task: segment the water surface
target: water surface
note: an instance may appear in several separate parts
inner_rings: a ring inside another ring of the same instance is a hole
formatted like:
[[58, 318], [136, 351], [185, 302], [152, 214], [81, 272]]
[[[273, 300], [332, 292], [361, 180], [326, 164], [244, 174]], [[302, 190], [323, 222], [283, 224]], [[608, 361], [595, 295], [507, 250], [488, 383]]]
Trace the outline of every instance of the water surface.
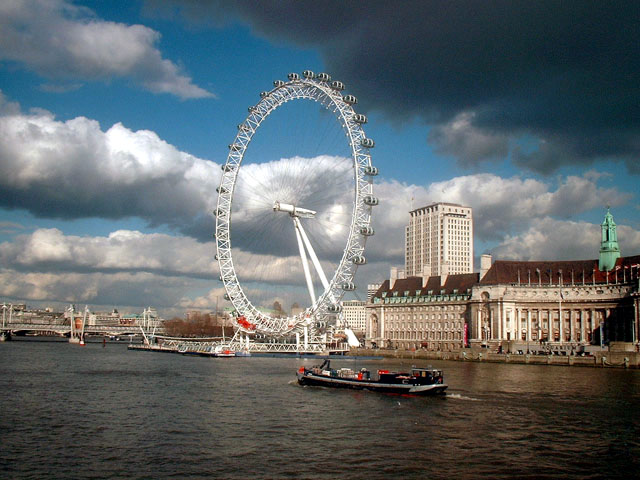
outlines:
[[[296, 368], [320, 361], [285, 358], [210, 358], [128, 351], [125, 344], [90, 343], [85, 347], [59, 342], [17, 341], [0, 344], [0, 478], [142, 479], [147, 478], [423, 478], [427, 479], [520, 478], [563, 478], [570, 479], [637, 478], [640, 449], [640, 371], [548, 366], [449, 362], [431, 362], [444, 370], [449, 393], [444, 397], [414, 398], [300, 386], [294, 381]], [[333, 367], [408, 368], [412, 361], [385, 360], [371, 361], [333, 360]]]

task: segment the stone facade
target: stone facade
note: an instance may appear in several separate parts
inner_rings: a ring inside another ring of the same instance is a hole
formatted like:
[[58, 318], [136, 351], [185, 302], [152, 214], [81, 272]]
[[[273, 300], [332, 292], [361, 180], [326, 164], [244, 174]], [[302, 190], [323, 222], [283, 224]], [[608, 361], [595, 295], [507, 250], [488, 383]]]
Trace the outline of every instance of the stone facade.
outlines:
[[466, 346], [484, 348], [499, 352], [579, 354], [596, 350], [613, 342], [626, 342], [637, 344], [640, 327], [640, 256], [619, 258], [611, 272], [599, 272], [598, 261], [528, 262], [495, 261], [480, 281], [478, 274], [465, 274], [423, 278], [415, 277], [385, 281], [367, 306], [366, 345], [380, 348], [419, 349], [434, 351], [456, 351]]
[[638, 343], [638, 272], [640, 268], [640, 256], [619, 258], [612, 272], [600, 272], [597, 267], [599, 261], [529, 262], [515, 262], [497, 261], [478, 284], [474, 286], [470, 303], [471, 319], [470, 330], [471, 344], [510, 351], [578, 353], [588, 351], [591, 346], [601, 347], [617, 341]]
[[468, 339], [468, 327], [470, 320], [470, 312], [471, 286], [478, 281], [478, 273], [453, 275], [424, 278], [420, 277], [412, 277], [394, 280], [393, 284], [388, 280], [383, 283], [367, 306], [368, 313], [366, 345], [379, 348], [422, 349], [437, 351], [454, 351], [463, 348]]

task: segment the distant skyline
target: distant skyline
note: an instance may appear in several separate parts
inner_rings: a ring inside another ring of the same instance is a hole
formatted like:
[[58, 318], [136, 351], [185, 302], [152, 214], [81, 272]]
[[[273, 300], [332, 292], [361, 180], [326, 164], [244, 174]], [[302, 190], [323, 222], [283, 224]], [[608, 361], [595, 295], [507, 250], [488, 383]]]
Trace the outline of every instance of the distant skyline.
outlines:
[[[388, 278], [390, 266], [404, 266], [404, 233], [410, 210], [442, 201], [473, 207], [476, 272], [482, 252], [504, 260], [570, 260], [598, 258], [600, 226], [609, 205], [615, 219], [622, 256], [640, 255], [640, 93], [637, 86], [640, 69], [640, 3], [631, 1], [607, 2], [432, 2], [355, 2], [233, 1], [157, 0], [122, 2], [24, 0], [0, 4], [0, 300], [37, 306], [75, 304], [135, 312], [152, 305], [166, 318], [191, 309], [211, 310], [223, 295], [215, 255], [213, 210], [222, 162], [247, 110], [276, 79], [286, 80], [288, 72], [327, 71], [359, 99], [357, 110], [368, 115], [367, 135], [376, 140], [372, 162], [381, 170], [374, 187], [381, 204], [374, 211], [375, 236], [367, 244], [368, 264], [360, 268], [356, 277], [360, 298], [366, 298], [366, 285]], [[263, 151], [272, 151], [281, 140], [276, 131], [260, 138]]]

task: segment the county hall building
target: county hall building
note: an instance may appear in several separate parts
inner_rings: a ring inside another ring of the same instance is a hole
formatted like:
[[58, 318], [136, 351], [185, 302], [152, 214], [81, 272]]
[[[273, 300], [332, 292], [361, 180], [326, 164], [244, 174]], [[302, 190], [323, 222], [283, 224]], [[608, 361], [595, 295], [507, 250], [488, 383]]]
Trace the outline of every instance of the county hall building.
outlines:
[[613, 342], [625, 342], [632, 347], [637, 347], [640, 324], [639, 290], [640, 256], [621, 257], [617, 239], [616, 224], [608, 211], [601, 226], [602, 234], [599, 258], [595, 260], [569, 261], [493, 261], [489, 255], [482, 255], [479, 275], [470, 273], [432, 276], [410, 276], [385, 280], [368, 303], [367, 345], [383, 348], [422, 349], [438, 351], [455, 351], [467, 347], [487, 348], [497, 352], [579, 354], [606, 346]]

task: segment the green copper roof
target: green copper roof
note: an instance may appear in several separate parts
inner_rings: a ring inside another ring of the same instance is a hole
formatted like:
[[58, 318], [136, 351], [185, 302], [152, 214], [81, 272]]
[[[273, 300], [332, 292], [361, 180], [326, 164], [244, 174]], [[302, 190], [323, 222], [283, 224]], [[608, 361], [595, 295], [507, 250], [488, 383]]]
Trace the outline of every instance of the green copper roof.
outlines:
[[602, 234], [599, 258], [599, 271], [609, 271], [613, 269], [617, 260], [620, 256], [620, 250], [617, 239], [616, 225], [608, 207], [603, 223], [601, 225]]

